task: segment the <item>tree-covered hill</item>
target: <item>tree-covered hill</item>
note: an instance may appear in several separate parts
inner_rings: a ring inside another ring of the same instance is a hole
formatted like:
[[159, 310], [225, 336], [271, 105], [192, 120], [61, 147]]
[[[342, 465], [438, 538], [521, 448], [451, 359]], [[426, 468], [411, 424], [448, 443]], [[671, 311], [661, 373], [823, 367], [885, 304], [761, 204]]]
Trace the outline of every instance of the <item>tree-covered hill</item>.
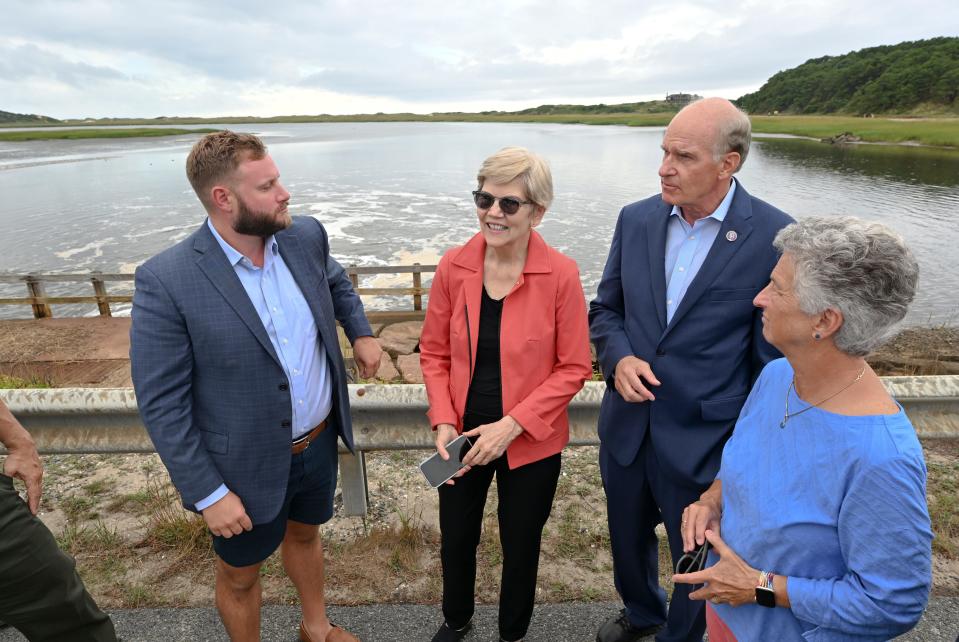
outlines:
[[836, 113], [859, 114], [904, 113], [918, 109], [959, 113], [959, 37], [941, 37], [932, 39], [868, 48], [838, 56], [827, 56], [810, 60], [797, 67], [775, 74], [758, 91], [740, 97], [737, 102], [746, 111], [756, 114], [777, 112], [794, 113]]
[[13, 113], [0, 110], [0, 123], [30, 123], [43, 124], [56, 123], [61, 122], [56, 119], [44, 116]]

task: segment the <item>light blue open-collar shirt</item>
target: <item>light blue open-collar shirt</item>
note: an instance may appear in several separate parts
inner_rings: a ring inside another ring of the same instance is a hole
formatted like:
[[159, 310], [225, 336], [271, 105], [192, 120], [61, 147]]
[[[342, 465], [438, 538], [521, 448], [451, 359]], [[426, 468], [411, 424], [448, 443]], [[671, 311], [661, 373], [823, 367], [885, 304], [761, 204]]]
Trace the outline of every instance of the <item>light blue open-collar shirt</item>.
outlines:
[[[220, 236], [208, 218], [207, 225], [232, 266], [264, 326], [289, 382], [293, 418], [291, 440], [307, 433], [327, 417], [332, 407], [332, 382], [325, 348], [318, 338], [318, 330], [307, 302], [288, 267], [283, 260], [274, 235], [266, 239], [263, 266], [258, 268], [252, 261], [230, 245]], [[216, 491], [196, 504], [197, 511], [205, 509], [226, 495], [229, 489], [222, 484]]]
[[665, 263], [665, 275], [667, 284], [666, 299], [666, 322], [669, 323], [686, 292], [702, 265], [717, 236], [731, 205], [736, 189], [737, 182], [732, 178], [729, 190], [714, 212], [707, 217], [696, 221], [691, 225], [683, 218], [681, 207], [673, 205], [667, 228]]

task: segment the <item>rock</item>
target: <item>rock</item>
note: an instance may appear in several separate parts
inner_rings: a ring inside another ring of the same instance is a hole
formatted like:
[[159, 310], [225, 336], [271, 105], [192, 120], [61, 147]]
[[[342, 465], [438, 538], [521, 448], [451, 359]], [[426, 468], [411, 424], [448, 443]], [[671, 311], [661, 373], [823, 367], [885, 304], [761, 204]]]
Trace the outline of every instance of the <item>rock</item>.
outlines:
[[403, 378], [404, 382], [409, 383], [423, 383], [423, 376], [420, 367], [418, 354], [399, 355], [396, 360], [398, 369]]
[[384, 351], [381, 355], [380, 365], [376, 375], [376, 379], [381, 381], [390, 382], [400, 377], [400, 374], [394, 365], [392, 360], [389, 354]]
[[423, 322], [417, 321], [407, 321], [388, 325], [381, 330], [378, 339], [383, 349], [393, 355], [408, 355], [412, 353], [419, 340]]
[[821, 142], [832, 144], [841, 144], [856, 143], [861, 141], [861, 138], [850, 132], [845, 132], [833, 137], [822, 138]]

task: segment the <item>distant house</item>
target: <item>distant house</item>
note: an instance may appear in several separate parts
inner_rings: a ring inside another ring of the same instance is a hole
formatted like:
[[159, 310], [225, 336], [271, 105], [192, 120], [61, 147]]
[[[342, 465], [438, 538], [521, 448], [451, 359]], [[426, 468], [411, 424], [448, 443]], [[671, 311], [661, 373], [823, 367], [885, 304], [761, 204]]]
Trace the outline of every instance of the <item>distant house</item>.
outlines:
[[666, 94], [666, 102], [681, 108], [686, 106], [694, 101], [702, 99], [702, 96], [694, 94], [682, 93]]

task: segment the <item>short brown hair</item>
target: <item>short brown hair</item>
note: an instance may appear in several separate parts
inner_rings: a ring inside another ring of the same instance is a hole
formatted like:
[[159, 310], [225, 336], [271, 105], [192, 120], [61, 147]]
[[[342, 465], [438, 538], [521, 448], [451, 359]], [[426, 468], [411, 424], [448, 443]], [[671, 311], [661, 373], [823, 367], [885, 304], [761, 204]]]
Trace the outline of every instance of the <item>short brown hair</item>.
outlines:
[[186, 171], [189, 182], [203, 204], [209, 206], [207, 192], [211, 186], [231, 175], [242, 162], [249, 159], [258, 160], [266, 156], [267, 148], [256, 135], [225, 130], [204, 135], [192, 148], [186, 163]]

